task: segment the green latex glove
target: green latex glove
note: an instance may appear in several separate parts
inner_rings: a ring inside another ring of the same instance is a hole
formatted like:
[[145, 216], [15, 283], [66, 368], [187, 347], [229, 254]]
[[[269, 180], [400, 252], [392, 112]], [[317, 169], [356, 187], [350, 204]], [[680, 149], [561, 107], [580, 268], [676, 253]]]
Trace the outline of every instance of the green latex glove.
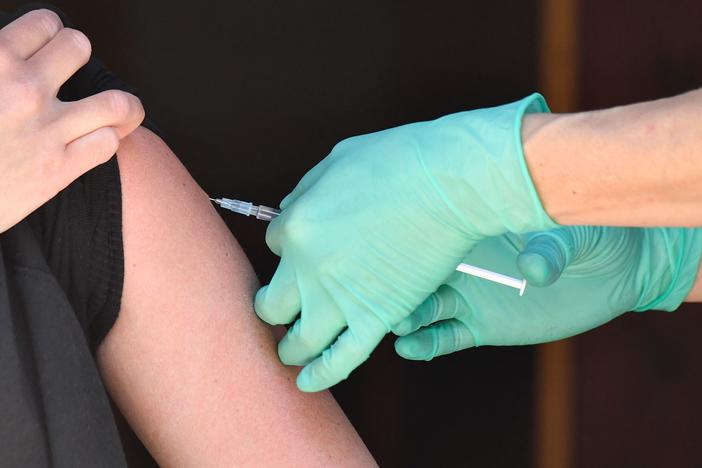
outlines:
[[528, 173], [521, 146], [521, 124], [524, 113], [548, 111], [542, 96], [535, 94], [512, 104], [450, 115], [433, 121], [416, 123], [341, 141], [326, 158], [306, 174], [295, 189], [281, 203], [282, 214], [269, 225], [266, 240], [271, 250], [282, 257], [270, 284], [256, 293], [255, 312], [269, 324], [286, 324], [300, 317], [279, 344], [279, 356], [284, 364], [305, 365], [296, 382], [302, 391], [320, 391], [342, 380], [367, 358], [385, 334], [413, 311], [446, 280], [477, 240], [508, 232], [527, 232], [555, 227], [542, 208]]
[[594, 328], [628, 311], [642, 311], [653, 309], [672, 311], [682, 302], [693, 285], [702, 252], [702, 230], [677, 228], [624, 228], [579, 226], [558, 229], [528, 237], [505, 235], [483, 241], [465, 258], [465, 262], [512, 276], [525, 277], [530, 285], [521, 298], [514, 289], [465, 275], [455, 274], [433, 294], [410, 316], [393, 329], [395, 333], [402, 336], [396, 340], [395, 347], [398, 354], [408, 359], [425, 360], [474, 346], [487, 345], [517, 345], [541, 343], [572, 336]]

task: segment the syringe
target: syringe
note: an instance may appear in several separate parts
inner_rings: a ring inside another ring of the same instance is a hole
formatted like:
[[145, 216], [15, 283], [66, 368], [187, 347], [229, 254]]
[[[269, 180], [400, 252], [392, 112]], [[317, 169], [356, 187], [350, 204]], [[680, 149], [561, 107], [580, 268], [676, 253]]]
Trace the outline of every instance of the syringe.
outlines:
[[[262, 205], [255, 205], [250, 202], [246, 202], [234, 199], [222, 198], [210, 198], [211, 201], [228, 210], [247, 216], [254, 216], [258, 219], [266, 221], [270, 221], [280, 214], [280, 210]], [[527, 283], [526, 279], [519, 279], [497, 273], [464, 263], [462, 263], [457, 266], [456, 270], [463, 273], [485, 279], [518, 289], [521, 297], [523, 294]]]
[[266, 221], [270, 221], [280, 214], [280, 210], [262, 205], [255, 205], [250, 202], [246, 202], [234, 199], [222, 198], [217, 199], [209, 198], [212, 201], [221, 207], [246, 216], [254, 216], [258, 219]]

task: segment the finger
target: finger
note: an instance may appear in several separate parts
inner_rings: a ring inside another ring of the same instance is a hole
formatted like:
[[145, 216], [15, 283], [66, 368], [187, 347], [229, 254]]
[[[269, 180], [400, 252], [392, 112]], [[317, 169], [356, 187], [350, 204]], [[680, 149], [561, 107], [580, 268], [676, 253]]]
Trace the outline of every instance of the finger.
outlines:
[[283, 245], [296, 245], [305, 244], [308, 240], [307, 232], [309, 227], [310, 209], [310, 205], [305, 206], [301, 205], [295, 205], [286, 210], [282, 210], [279, 216], [273, 219], [269, 224], [266, 231], [266, 242], [271, 251], [281, 257], [283, 253]]
[[26, 60], [52, 40], [63, 27], [61, 20], [57, 14], [47, 9], [41, 9], [28, 12], [16, 20], [10, 23], [0, 30], [0, 43], [21, 58]]
[[348, 329], [342, 333], [334, 344], [323, 352], [320, 356], [303, 368], [297, 378], [297, 385], [300, 390], [306, 392], [312, 392], [326, 389], [345, 379], [352, 371], [366, 360], [387, 332], [384, 324], [374, 316], [368, 316], [362, 327]]
[[435, 357], [455, 352], [467, 348], [476, 346], [476, 342], [469, 328], [459, 320], [452, 319], [435, 323], [405, 336], [399, 337], [395, 342], [395, 350], [402, 358], [413, 360], [424, 360], [429, 361]]
[[270, 222], [266, 230], [265, 241], [271, 251], [280, 257], [282, 254], [282, 246], [283, 226], [284, 220], [287, 216], [289, 214], [284, 212]]
[[393, 328], [393, 333], [401, 336], [409, 334], [421, 328], [438, 321], [454, 318], [460, 313], [465, 313], [468, 307], [462, 296], [453, 288], [447, 285], [442, 285], [436, 292], [431, 294], [416, 310]]
[[69, 28], [63, 28], [43, 47], [34, 54], [28, 61], [40, 81], [52, 95], [56, 94], [61, 86], [81, 67], [88, 62], [91, 54], [91, 44], [87, 37], [79, 31]]
[[257, 314], [263, 321], [273, 325], [286, 324], [292, 322], [299, 313], [301, 308], [301, 301], [295, 272], [291, 264], [284, 257], [280, 262], [268, 286], [261, 287], [255, 296], [254, 307]]
[[132, 132], [144, 119], [144, 110], [140, 100], [134, 95], [118, 90], [107, 90], [83, 99], [79, 101], [60, 103], [61, 109], [60, 115], [54, 124], [66, 141], [71, 141], [102, 127], [110, 126], [115, 129], [120, 139]]
[[299, 366], [307, 364], [318, 356], [331, 345], [346, 325], [342, 317], [337, 314], [327, 313], [317, 317], [312, 321], [303, 317], [295, 322], [288, 332], [278, 344], [278, 351], [281, 362], [287, 365], [295, 365]]
[[116, 130], [110, 127], [104, 127], [94, 131], [75, 140], [66, 146], [65, 155], [65, 161], [66, 173], [70, 179], [66, 184], [67, 185], [74, 180], [89, 170], [107, 161], [114, 155], [118, 148], [119, 144], [119, 140]]
[[542, 287], [550, 285], [558, 279], [569, 264], [572, 257], [572, 241], [566, 228], [538, 233], [530, 237], [524, 249], [517, 258], [517, 266], [529, 284]]

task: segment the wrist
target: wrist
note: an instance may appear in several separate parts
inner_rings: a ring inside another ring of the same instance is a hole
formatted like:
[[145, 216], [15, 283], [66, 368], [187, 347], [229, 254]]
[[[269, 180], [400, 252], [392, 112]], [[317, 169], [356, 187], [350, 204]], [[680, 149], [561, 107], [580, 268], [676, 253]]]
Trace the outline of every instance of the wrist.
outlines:
[[537, 194], [546, 213], [556, 222], [562, 225], [585, 225], [594, 223], [582, 222], [582, 215], [587, 212], [587, 195], [585, 175], [577, 167], [580, 157], [573, 152], [575, 133], [573, 129], [577, 127], [576, 120], [583, 118], [581, 114], [555, 114], [535, 113], [524, 116], [522, 127], [522, 144], [526, 163]]
[[662, 226], [699, 226], [702, 222], [699, 201], [702, 197], [702, 186], [698, 183], [702, 175], [702, 134], [698, 131], [702, 116], [702, 90], [674, 97], [602, 110], [548, 116], [531, 114], [525, 118], [522, 134], [525, 157], [531, 176], [544, 208], [551, 218], [561, 225]]
[[[646, 226], [643, 222], [630, 222], [632, 211], [641, 211], [644, 207], [644, 197], [640, 196], [646, 182], [637, 177], [636, 167], [640, 170], [640, 161], [633, 165], [631, 154], [642, 155], [641, 151], [632, 151], [631, 118], [627, 120], [622, 114], [622, 108], [547, 116], [541, 115], [527, 116], [522, 136], [526, 160], [538, 194], [547, 213], [559, 224], [572, 225]], [[648, 183], [646, 190], [655, 188]]]

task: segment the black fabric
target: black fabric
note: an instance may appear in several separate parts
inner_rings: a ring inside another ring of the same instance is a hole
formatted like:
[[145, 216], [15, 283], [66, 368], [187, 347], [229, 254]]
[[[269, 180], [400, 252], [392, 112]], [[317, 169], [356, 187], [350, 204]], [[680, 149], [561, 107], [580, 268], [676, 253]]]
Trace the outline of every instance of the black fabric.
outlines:
[[[107, 397], [95, 365], [93, 353], [116, 320], [119, 311], [123, 279], [123, 262], [121, 196], [119, 172], [116, 157], [88, 172], [27, 218], [0, 236], [0, 467], [123, 467], [126, 463]], [[61, 88], [59, 96], [64, 101], [77, 100], [107, 89], [133, 90], [104, 68], [98, 60], [93, 59]], [[0, 16], [0, 27], [28, 10]], [[71, 21], [59, 12], [68, 27]], [[156, 130], [148, 120], [144, 125]]]

